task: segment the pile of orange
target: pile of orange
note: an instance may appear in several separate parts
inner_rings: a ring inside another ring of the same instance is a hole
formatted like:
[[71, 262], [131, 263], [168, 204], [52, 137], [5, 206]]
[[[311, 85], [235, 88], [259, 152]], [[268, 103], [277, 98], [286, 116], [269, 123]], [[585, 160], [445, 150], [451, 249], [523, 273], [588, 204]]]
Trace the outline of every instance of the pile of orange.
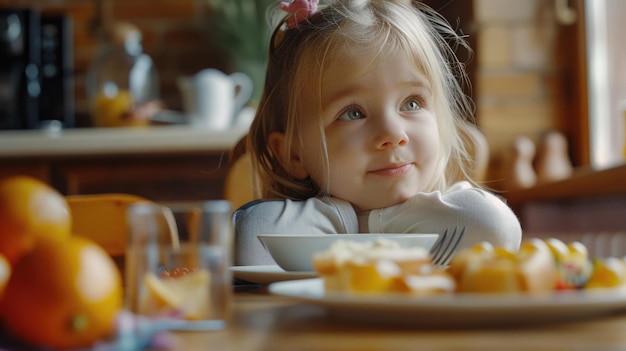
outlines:
[[42, 181], [26, 176], [15, 176], [0, 179], [0, 319], [3, 328], [12, 336], [30, 344], [60, 349], [86, 347], [112, 334], [114, 330], [114, 319], [122, 304], [122, 287], [120, 274], [111, 257], [101, 247], [87, 239], [71, 235], [71, 214], [65, 198], [56, 190]]

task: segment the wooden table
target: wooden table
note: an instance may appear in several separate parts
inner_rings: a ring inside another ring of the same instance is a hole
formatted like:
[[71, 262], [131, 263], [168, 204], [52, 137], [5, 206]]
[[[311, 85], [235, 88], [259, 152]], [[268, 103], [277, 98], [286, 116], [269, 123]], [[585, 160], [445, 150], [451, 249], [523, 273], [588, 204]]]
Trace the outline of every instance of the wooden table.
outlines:
[[429, 329], [407, 326], [399, 327], [353, 322], [337, 319], [328, 315], [326, 310], [317, 306], [298, 303], [283, 297], [271, 296], [260, 289], [235, 293], [233, 322], [229, 328], [223, 331], [175, 333], [176, 350], [265, 351], [325, 351], [438, 350], [525, 350], [617, 350], [626, 349], [626, 314], [617, 314], [570, 322], [500, 328], [496, 327], [475, 329]]

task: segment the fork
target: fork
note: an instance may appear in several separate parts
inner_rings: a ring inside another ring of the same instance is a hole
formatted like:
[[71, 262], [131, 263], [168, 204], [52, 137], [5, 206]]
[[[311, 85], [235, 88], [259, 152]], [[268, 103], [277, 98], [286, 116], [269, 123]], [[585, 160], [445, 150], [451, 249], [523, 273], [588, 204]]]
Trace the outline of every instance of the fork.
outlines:
[[450, 260], [456, 251], [461, 240], [465, 232], [465, 227], [464, 227], [458, 231], [459, 227], [455, 227], [453, 231], [449, 234], [447, 228], [444, 232], [433, 246], [430, 251], [431, 255], [431, 260], [433, 265], [444, 267], [448, 264]]

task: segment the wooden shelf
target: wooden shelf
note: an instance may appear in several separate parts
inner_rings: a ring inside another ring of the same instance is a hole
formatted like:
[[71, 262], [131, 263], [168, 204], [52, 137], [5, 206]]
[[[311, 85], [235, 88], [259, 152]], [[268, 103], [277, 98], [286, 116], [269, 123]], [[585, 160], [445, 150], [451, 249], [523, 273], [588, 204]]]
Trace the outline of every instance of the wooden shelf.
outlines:
[[622, 165], [602, 170], [582, 169], [577, 170], [573, 176], [561, 181], [537, 185], [531, 188], [513, 191], [503, 194], [508, 203], [518, 216], [525, 231], [533, 232], [564, 233], [594, 233], [623, 231], [626, 227], [626, 219], [623, 215], [626, 208], [626, 165]]
[[626, 194], [626, 163], [625, 164], [602, 170], [594, 170], [586, 168], [577, 170], [571, 177], [560, 181], [550, 183], [540, 184], [532, 188], [510, 191], [502, 194], [512, 206], [520, 205], [532, 201], [546, 201], [571, 199], [592, 198], [608, 195]]

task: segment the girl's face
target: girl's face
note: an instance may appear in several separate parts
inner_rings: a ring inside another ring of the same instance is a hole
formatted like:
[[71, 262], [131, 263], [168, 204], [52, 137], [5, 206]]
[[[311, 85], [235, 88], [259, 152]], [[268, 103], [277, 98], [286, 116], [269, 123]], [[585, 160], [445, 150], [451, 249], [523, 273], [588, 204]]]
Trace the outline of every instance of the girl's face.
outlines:
[[[345, 53], [336, 57], [322, 76], [321, 110], [313, 92], [317, 86], [314, 82], [303, 90], [304, 97], [302, 134], [303, 146], [299, 154], [301, 165], [316, 184], [334, 196], [350, 202], [359, 210], [368, 210], [385, 207], [403, 202], [424, 189], [433, 177], [439, 149], [439, 134], [433, 107], [433, 99], [427, 78], [415, 66], [411, 58], [401, 54], [386, 54], [383, 59], [372, 62], [371, 55]], [[319, 132], [319, 117], [321, 119], [326, 137], [329, 166], [328, 175], [320, 164], [322, 159], [322, 139]]]

